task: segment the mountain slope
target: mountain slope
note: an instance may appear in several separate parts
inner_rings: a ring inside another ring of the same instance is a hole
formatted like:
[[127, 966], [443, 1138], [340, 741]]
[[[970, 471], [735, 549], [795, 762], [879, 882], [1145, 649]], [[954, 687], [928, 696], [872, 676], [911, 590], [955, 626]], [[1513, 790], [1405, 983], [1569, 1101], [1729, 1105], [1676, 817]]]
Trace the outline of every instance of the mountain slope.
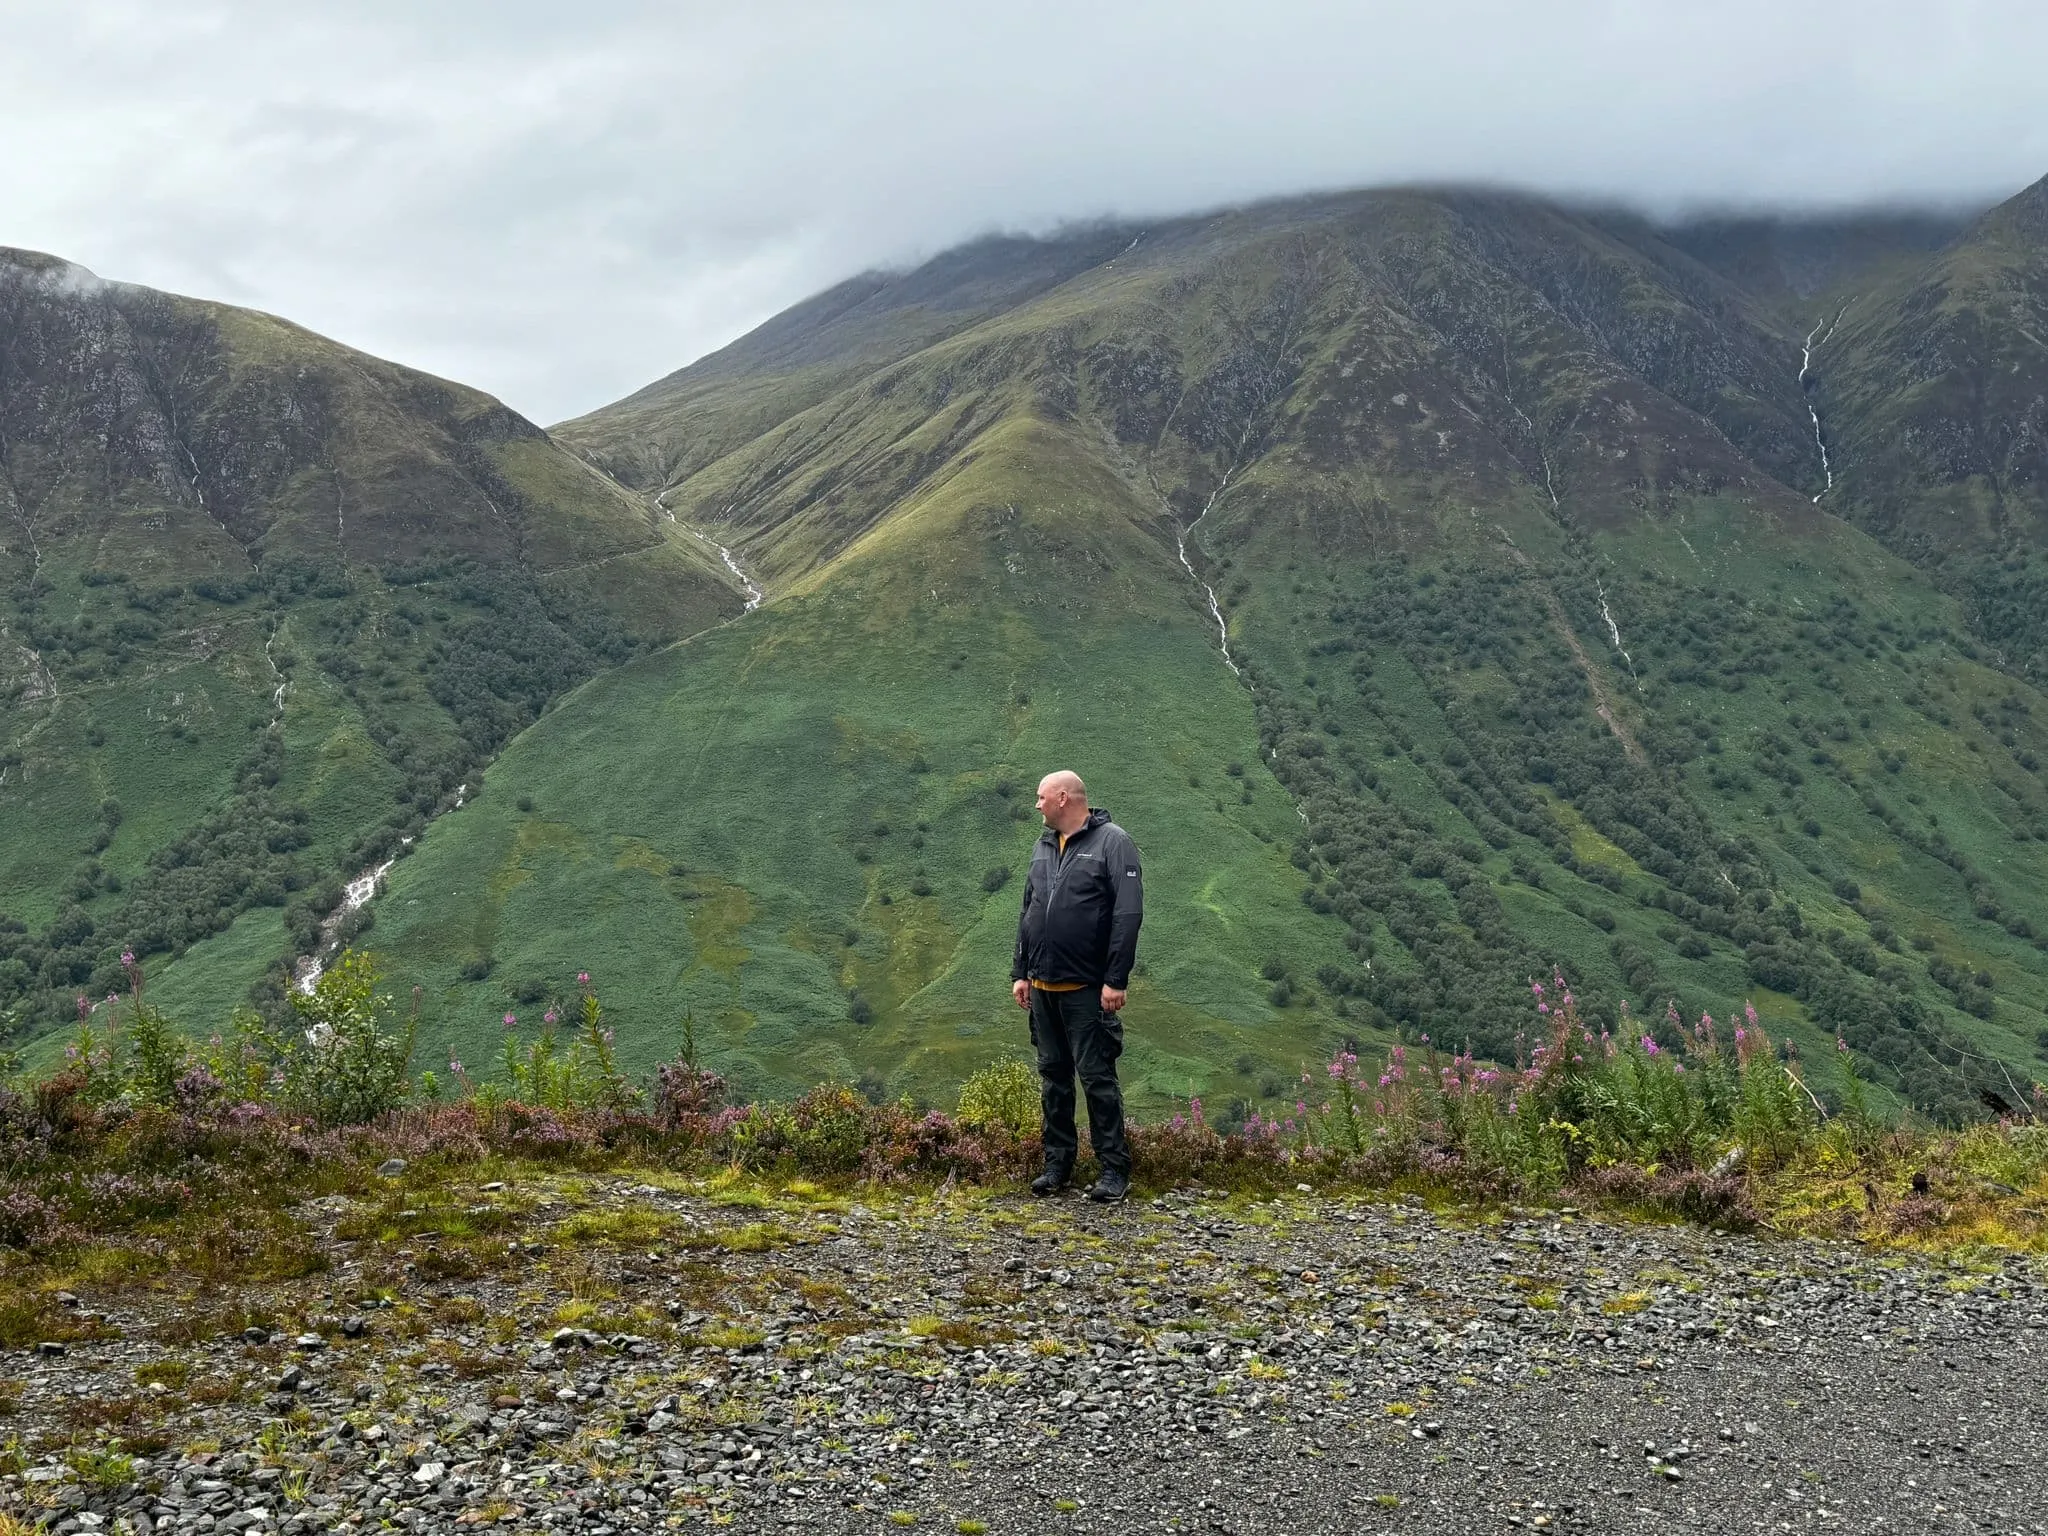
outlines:
[[[1271, 960], [1303, 976], [1347, 961], [1340, 923], [1306, 913], [1289, 851], [1300, 820], [1253, 752], [1252, 712], [1185, 603], [1164, 524], [1057, 427], [1021, 419], [979, 437], [971, 462], [838, 562], [834, 580], [592, 683], [515, 742], [489, 772], [487, 798], [392, 874], [377, 937], [394, 972], [429, 984], [424, 1051], [490, 1061], [508, 1007], [530, 1027], [578, 969], [595, 971], [618, 1018], [622, 1056], [638, 1065], [672, 1049], [686, 1009], [718, 1068], [751, 1089], [788, 1092], [832, 1074], [940, 1096], [989, 1054], [1014, 1054], [1024, 1023], [1007, 996], [1018, 887], [1010, 878], [1038, 831], [1030, 794], [1047, 763], [1073, 764], [1143, 840], [1149, 888], [1144, 982], [1132, 1006], [1130, 1080], [1142, 1102], [1183, 1096], [1222, 1075], [1274, 1079], [1322, 1048], [1311, 1018], [1274, 1015], [1260, 967]], [[593, 799], [582, 787], [600, 765], [611, 791]]]
[[[507, 1003], [539, 1004], [602, 929], [563, 934], [550, 915], [602, 900], [645, 928], [606, 954], [624, 989], [712, 1021], [710, 1052], [757, 1085], [790, 1087], [827, 1066], [930, 1092], [1005, 1039], [1001, 979], [1012, 892], [980, 890], [981, 871], [1020, 861], [1029, 829], [979, 824], [991, 774], [1019, 785], [1071, 758], [1165, 871], [1132, 1029], [1145, 1081], [1271, 1104], [1317, 1045], [1402, 1032], [1513, 1054], [1532, 977], [1564, 965], [1612, 1028], [1651, 1028], [1744, 998], [1813, 1052], [1845, 1035], [1897, 1094], [1951, 1116], [2042, 1069], [2048, 961], [2031, 917], [2048, 897], [2048, 700], [1983, 660], [1956, 596], [1832, 513], [1800, 372], [1802, 320], [1639, 222], [1506, 196], [1406, 191], [1323, 198], [999, 248], [848, 287], [558, 436], [732, 548], [771, 596], [742, 622], [579, 693], [491, 770], [493, 813], [453, 825], [395, 877], [381, 938], [409, 974], [430, 975], [436, 1036], [474, 1058]], [[576, 764], [606, 752], [633, 763], [600, 807], [575, 799]], [[1242, 921], [1206, 930], [1199, 911], [1218, 892], [1246, 894]], [[1278, 838], [1267, 858], [1205, 819], [1222, 816]], [[1296, 818], [1290, 843], [1261, 809], [1284, 790]]]
[[1818, 407], [1833, 445], [1843, 513], [1909, 557], [1941, 571], [1945, 584], [1968, 602], [1974, 623], [2004, 665], [2037, 680], [2048, 674], [2048, 177], [1980, 217], [1906, 282], [1842, 295], [1832, 338], [1816, 356]]
[[70, 1015], [75, 991], [100, 995], [119, 978], [122, 949], [175, 957], [234, 926], [169, 989], [230, 998], [309, 942], [345, 877], [401, 848], [494, 750], [557, 693], [595, 671], [738, 610], [740, 599], [714, 557], [490, 397], [364, 356], [268, 316], [106, 282], [52, 257], [0, 249], [0, 815], [14, 829], [0, 848], [0, 1004], [23, 1029]]

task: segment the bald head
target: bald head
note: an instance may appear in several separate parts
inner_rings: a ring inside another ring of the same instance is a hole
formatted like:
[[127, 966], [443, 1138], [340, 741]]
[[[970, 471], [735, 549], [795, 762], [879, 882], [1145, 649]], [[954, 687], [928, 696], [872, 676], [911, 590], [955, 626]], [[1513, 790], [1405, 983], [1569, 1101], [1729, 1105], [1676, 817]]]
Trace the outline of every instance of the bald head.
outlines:
[[1046, 775], [1040, 782], [1037, 792], [1037, 808], [1046, 825], [1064, 836], [1072, 834], [1085, 824], [1089, 810], [1085, 785], [1077, 774], [1069, 770], [1059, 770]]

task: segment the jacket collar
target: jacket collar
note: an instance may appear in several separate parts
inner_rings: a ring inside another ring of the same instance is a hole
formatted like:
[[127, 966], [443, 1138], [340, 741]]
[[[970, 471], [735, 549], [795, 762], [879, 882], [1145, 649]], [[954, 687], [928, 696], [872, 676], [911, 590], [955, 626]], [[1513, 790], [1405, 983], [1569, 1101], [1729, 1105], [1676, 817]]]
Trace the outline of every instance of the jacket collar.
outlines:
[[[1111, 819], [1110, 814], [1102, 807], [1091, 807], [1087, 820], [1067, 838], [1070, 843], [1074, 840], [1102, 825], [1107, 824]], [[1058, 835], [1054, 829], [1046, 827], [1041, 837], [1041, 842], [1058, 848]]]

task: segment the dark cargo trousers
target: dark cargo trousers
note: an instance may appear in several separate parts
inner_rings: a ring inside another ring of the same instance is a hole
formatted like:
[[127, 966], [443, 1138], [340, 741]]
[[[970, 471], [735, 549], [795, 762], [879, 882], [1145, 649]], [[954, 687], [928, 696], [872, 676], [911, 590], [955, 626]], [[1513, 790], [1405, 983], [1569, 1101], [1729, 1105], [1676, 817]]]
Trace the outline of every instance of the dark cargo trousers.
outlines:
[[1125, 1135], [1124, 1110], [1115, 1066], [1124, 1046], [1121, 1019], [1102, 1008], [1099, 985], [1052, 993], [1033, 986], [1030, 993], [1031, 1033], [1040, 1073], [1044, 1150], [1047, 1166], [1071, 1171], [1078, 1154], [1075, 1078], [1078, 1074], [1087, 1103], [1091, 1142], [1101, 1168], [1129, 1175], [1131, 1163]]

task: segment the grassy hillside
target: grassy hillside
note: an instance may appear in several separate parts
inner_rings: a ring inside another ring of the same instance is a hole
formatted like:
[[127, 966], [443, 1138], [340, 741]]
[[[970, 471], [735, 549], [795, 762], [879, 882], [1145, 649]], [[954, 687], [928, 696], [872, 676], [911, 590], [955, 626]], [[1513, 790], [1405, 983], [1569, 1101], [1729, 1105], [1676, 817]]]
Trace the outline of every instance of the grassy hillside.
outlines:
[[1305, 978], [1348, 961], [1341, 923], [1303, 907], [1303, 876], [1289, 861], [1300, 817], [1257, 757], [1252, 709], [1186, 601], [1185, 578], [1155, 520], [1064, 431], [1021, 419], [978, 438], [969, 464], [836, 564], [832, 581], [591, 683], [517, 740], [487, 774], [485, 797], [393, 873], [376, 934], [394, 976], [427, 983], [425, 1060], [450, 1047], [474, 1068], [490, 1061], [508, 1008], [531, 1030], [580, 968], [592, 970], [617, 1006], [622, 1054], [637, 1065], [672, 1051], [687, 1010], [713, 1063], [754, 1091], [790, 1091], [826, 1076], [874, 1076], [892, 1092], [946, 1093], [972, 1065], [1023, 1049], [1024, 1022], [1007, 995], [1021, 869], [1039, 829], [1031, 794], [1049, 766], [1075, 766], [1147, 855], [1148, 918], [1131, 1019], [1132, 1079], [1142, 1100], [1213, 1088], [1268, 1096], [1326, 1047], [1339, 1022], [1327, 1007], [1275, 1009], [1267, 966]]
[[309, 943], [347, 877], [402, 848], [499, 746], [561, 691], [604, 667], [738, 610], [738, 597], [713, 555], [489, 397], [365, 357], [273, 318], [106, 283], [46, 256], [0, 250], [0, 821], [0, 1012], [17, 1035], [72, 1017], [74, 994], [101, 995], [120, 978], [119, 954], [131, 947], [217, 1016]]

